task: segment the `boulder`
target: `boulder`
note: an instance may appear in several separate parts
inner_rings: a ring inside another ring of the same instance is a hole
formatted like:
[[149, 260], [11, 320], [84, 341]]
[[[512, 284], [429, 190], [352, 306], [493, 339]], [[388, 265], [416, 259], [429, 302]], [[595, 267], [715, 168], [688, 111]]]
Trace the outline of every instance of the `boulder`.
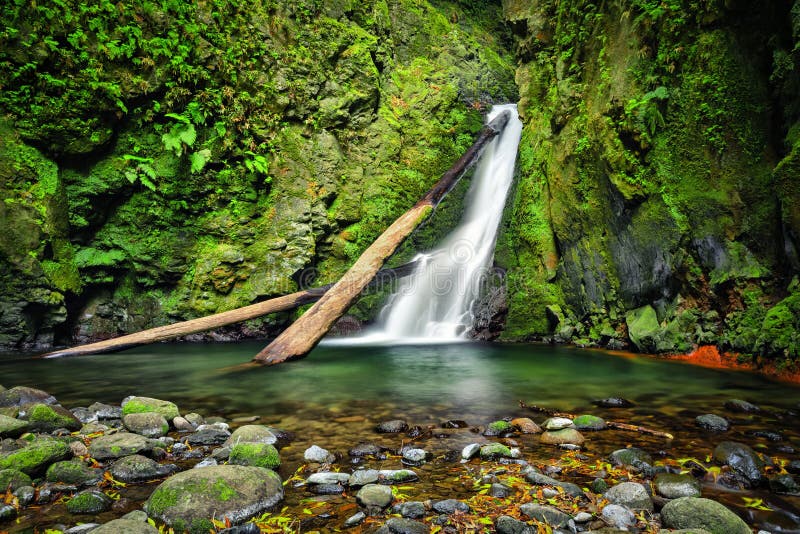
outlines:
[[476, 443], [471, 444], [467, 445], [462, 449], [461, 456], [463, 460], [469, 460], [475, 456], [478, 455], [481, 449], [481, 445]]
[[160, 520], [177, 531], [188, 531], [193, 534], [204, 533], [215, 528], [211, 519], [227, 520], [234, 524], [241, 523], [270, 509], [283, 499], [283, 486], [280, 478], [274, 471], [259, 467], [232, 465], [222, 465], [181, 472], [167, 479], [158, 486], [144, 505], [144, 509], [150, 517]]
[[516, 418], [511, 420], [511, 424], [517, 429], [521, 432], [525, 434], [534, 434], [541, 433], [542, 429], [534, 421], [529, 418]]
[[682, 497], [669, 502], [662, 509], [661, 513], [663, 522], [666, 527], [674, 529], [704, 529], [713, 534], [751, 534], [751, 530], [741, 518], [721, 504], [709, 499], [694, 497]]
[[507, 458], [512, 458], [512, 453], [510, 448], [500, 443], [490, 443], [480, 447], [479, 452], [481, 458], [483, 459], [490, 460], [502, 457]]
[[81, 421], [68, 410], [58, 405], [52, 405], [44, 403], [35, 403], [24, 407], [29, 425], [30, 431], [43, 432], [51, 432], [56, 429], [63, 428], [71, 431], [75, 431], [80, 429], [82, 425]]
[[351, 474], [348, 480], [348, 486], [354, 487], [363, 486], [369, 484], [377, 483], [380, 476], [379, 470], [370, 469], [356, 470]]
[[89, 447], [89, 451], [92, 457], [100, 461], [110, 460], [136, 454], [151, 453], [158, 442], [140, 435], [126, 432], [119, 433], [101, 436], [93, 440]]
[[626, 507], [616, 504], [609, 504], [602, 509], [602, 518], [610, 525], [618, 529], [626, 531], [631, 527], [636, 524], [637, 520], [633, 512]]
[[714, 432], [726, 432], [730, 427], [729, 422], [725, 419], [714, 414], [705, 414], [696, 417], [695, 421], [697, 425], [707, 430]]
[[69, 445], [62, 441], [46, 438], [40, 438], [30, 443], [26, 447], [6, 453], [0, 455], [0, 469], [16, 469], [30, 476], [36, 476], [44, 472], [50, 464], [68, 458], [71, 454]]
[[430, 532], [430, 528], [426, 525], [422, 523], [408, 519], [394, 517], [396, 518], [390, 518], [382, 527], [375, 531], [375, 534], [427, 534]]
[[581, 430], [598, 431], [606, 428], [606, 423], [604, 419], [596, 416], [586, 414], [588, 415], [581, 415], [572, 420], [576, 429]]
[[0, 493], [4, 493], [8, 487], [13, 492], [19, 488], [32, 485], [32, 480], [28, 475], [16, 469], [11, 468], [0, 470]]
[[630, 447], [632, 448], [619, 449], [611, 453], [610, 458], [613, 464], [619, 466], [631, 467], [637, 471], [644, 472], [648, 472], [652, 470], [652, 458], [650, 454], [638, 448]]
[[193, 446], [202, 445], [222, 445], [227, 442], [231, 435], [230, 432], [224, 429], [211, 427], [199, 428], [198, 431], [186, 437], [184, 441], [188, 444]]
[[713, 453], [714, 459], [720, 463], [729, 465], [739, 481], [746, 486], [751, 487], [757, 486], [763, 479], [764, 461], [748, 446], [741, 443], [729, 441], [723, 441], [715, 449]]
[[484, 436], [501, 436], [513, 432], [513, 425], [507, 421], [502, 420], [498, 420], [493, 422], [488, 425], [486, 429], [483, 433]]
[[90, 468], [82, 462], [74, 461], [60, 461], [50, 465], [46, 472], [46, 480], [49, 482], [58, 482], [77, 485], [88, 485], [96, 483], [102, 479], [102, 471]]
[[734, 412], [745, 413], [752, 413], [760, 411], [760, 408], [756, 405], [744, 400], [738, 399], [733, 399], [726, 401], [724, 405], [726, 409]]
[[561, 528], [566, 526], [569, 522], [570, 516], [554, 507], [550, 506], [533, 503], [526, 503], [519, 506], [519, 509], [521, 513], [529, 518], [546, 524], [556, 528]]
[[77, 494], [66, 503], [66, 507], [69, 512], [75, 514], [98, 514], [109, 509], [112, 504], [112, 500], [100, 490], [93, 489], [86, 490]]
[[360, 443], [349, 450], [348, 454], [353, 457], [362, 458], [368, 456], [373, 456], [378, 457], [381, 453], [381, 448], [375, 444], [369, 443]]
[[447, 499], [445, 500], [437, 501], [432, 504], [432, 509], [438, 513], [443, 514], [452, 514], [456, 512], [469, 513], [471, 508], [465, 503], [456, 499]]
[[540, 485], [551, 486], [564, 489], [563, 490], [568, 494], [574, 497], [585, 497], [585, 495], [580, 487], [573, 483], [560, 481], [552, 478], [532, 469], [525, 474], [525, 480], [533, 485]]
[[17, 386], [7, 390], [0, 391], [0, 407], [21, 406], [28, 404], [38, 403], [49, 404], [57, 404], [56, 398], [44, 391], [33, 388], [21, 386]]
[[651, 512], [655, 509], [651, 498], [642, 484], [633, 482], [623, 482], [612, 487], [603, 495], [610, 503], [624, 506], [632, 510], [643, 510]]
[[656, 311], [649, 305], [644, 306], [627, 312], [626, 317], [629, 338], [640, 352], [653, 353], [657, 351], [659, 338], [662, 330], [657, 317]]
[[523, 522], [510, 516], [502, 515], [495, 520], [495, 529], [498, 534], [533, 534], [538, 530]]
[[356, 495], [357, 502], [366, 509], [368, 513], [373, 514], [378, 513], [390, 505], [393, 499], [391, 488], [387, 486], [376, 484], [367, 484], [360, 489]]
[[232, 446], [229, 458], [229, 463], [236, 465], [253, 466], [274, 469], [280, 466], [281, 461], [277, 450], [273, 445], [265, 443], [259, 443], [241, 442]]
[[10, 417], [0, 414], [0, 438], [16, 438], [28, 430], [28, 422], [16, 418]]
[[548, 419], [543, 423], [543, 427], [547, 430], [559, 430], [572, 427], [573, 425], [573, 420], [568, 418], [562, 417], [553, 417]]
[[403, 518], [415, 519], [424, 517], [426, 513], [426, 509], [424, 503], [419, 501], [408, 501], [410, 502], [401, 503], [395, 506], [393, 510], [395, 513], [399, 513]]
[[223, 446], [232, 446], [239, 443], [254, 443], [275, 444], [278, 440], [277, 436], [267, 427], [262, 425], [245, 425], [236, 429], [224, 443]]
[[155, 412], [144, 412], [142, 413], [131, 413], [124, 416], [122, 420], [125, 428], [132, 432], [146, 437], [153, 438], [164, 436], [169, 432], [169, 424], [165, 418], [160, 414]]
[[169, 464], [163, 465], [149, 458], [138, 454], [124, 457], [119, 459], [110, 467], [109, 471], [114, 478], [123, 482], [141, 482], [164, 477], [170, 475], [178, 470], [177, 466], [173, 464]]
[[[336, 472], [318, 472], [310, 475], [306, 480], [306, 484], [347, 484], [352, 476], [346, 473]], [[373, 482], [377, 480], [377, 471], [375, 471], [375, 479]]]
[[169, 422], [180, 415], [177, 405], [171, 402], [153, 398], [133, 396], [126, 399], [122, 402], [122, 409], [121, 413], [123, 417], [128, 414], [153, 412], [161, 415]]
[[672, 499], [683, 497], [699, 497], [701, 494], [701, 487], [698, 481], [692, 475], [688, 474], [659, 473], [654, 480], [654, 486], [657, 493], [665, 498]]
[[564, 429], [552, 431], [548, 430], [541, 434], [540, 438], [540, 442], [546, 444], [551, 444], [555, 445], [568, 444], [580, 445], [584, 443], [585, 439], [579, 431], [573, 428], [564, 428]]
[[118, 419], [122, 419], [122, 408], [119, 406], [115, 406], [102, 403], [96, 402], [88, 407], [88, 410], [94, 414], [98, 420]]
[[91, 530], [92, 534], [158, 534], [159, 530], [146, 522], [129, 519], [120, 518], [111, 521]]
[[774, 493], [793, 495], [800, 495], [800, 487], [793, 476], [791, 474], [775, 475], [769, 479], [769, 484], [770, 490]]
[[403, 432], [409, 428], [406, 422], [402, 420], [392, 420], [388, 421], [382, 422], [377, 425], [375, 430], [380, 433], [398, 433]]

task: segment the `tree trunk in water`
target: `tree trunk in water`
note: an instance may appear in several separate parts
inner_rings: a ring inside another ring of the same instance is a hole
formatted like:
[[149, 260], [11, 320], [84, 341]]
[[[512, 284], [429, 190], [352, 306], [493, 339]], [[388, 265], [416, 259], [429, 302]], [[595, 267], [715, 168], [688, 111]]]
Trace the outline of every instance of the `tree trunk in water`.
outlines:
[[335, 285], [311, 308], [264, 349], [254, 357], [253, 362], [271, 365], [303, 357], [314, 348], [319, 341], [355, 301], [383, 264], [410, 233], [424, 220], [469, 167], [474, 163], [487, 143], [505, 128], [511, 113], [507, 111], [498, 116], [485, 126], [472, 146], [440, 179], [422, 199], [384, 231]]
[[[215, 329], [232, 324], [249, 320], [272, 313], [289, 310], [318, 300], [335, 284], [330, 284], [321, 287], [309, 289], [278, 297], [237, 309], [209, 316], [155, 328], [103, 341], [51, 352], [40, 356], [42, 358], [48, 358], [116, 352], [143, 345], [167, 340], [187, 335]], [[375, 280], [376, 284], [383, 283], [410, 275], [417, 265], [413, 262], [391, 269], [382, 269]]]

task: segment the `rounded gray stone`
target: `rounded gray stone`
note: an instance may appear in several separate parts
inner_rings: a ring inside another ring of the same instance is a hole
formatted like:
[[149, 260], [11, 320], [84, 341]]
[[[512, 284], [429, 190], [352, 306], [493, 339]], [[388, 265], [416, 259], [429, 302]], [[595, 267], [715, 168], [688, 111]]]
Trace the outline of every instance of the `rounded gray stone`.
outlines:
[[673, 499], [683, 497], [699, 497], [701, 494], [701, 488], [699, 483], [692, 475], [688, 474], [659, 473], [654, 480], [655, 489], [658, 494], [669, 499]]
[[389, 506], [393, 498], [391, 488], [387, 486], [378, 484], [367, 484], [360, 489], [356, 495], [356, 499], [360, 505], [368, 509], [383, 509]]
[[713, 452], [713, 456], [716, 461], [728, 465], [741, 481], [751, 486], [757, 486], [763, 478], [762, 470], [764, 469], [764, 461], [748, 446], [741, 443], [729, 441], [724, 441], [719, 444]]
[[704, 529], [713, 534], [751, 534], [751, 530], [742, 519], [723, 505], [715, 501], [709, 499], [693, 497], [682, 497], [669, 502], [662, 508], [661, 515], [665, 526], [675, 529]]
[[613, 526], [622, 530], [628, 530], [628, 528], [636, 524], [637, 520], [633, 512], [625, 507], [617, 504], [609, 504], [602, 509], [602, 517]]
[[715, 432], [726, 432], [730, 427], [729, 422], [725, 419], [714, 414], [706, 414], [695, 417], [695, 421], [698, 426], [707, 430]]
[[123, 482], [140, 482], [164, 477], [176, 472], [178, 468], [173, 464], [162, 465], [152, 459], [139, 455], [131, 455], [117, 460], [111, 467], [109, 471], [114, 478]]
[[169, 428], [169, 424], [165, 418], [160, 414], [153, 412], [147, 412], [145, 413], [134, 413], [128, 414], [123, 417], [123, 423], [126, 429], [136, 434], [151, 438], [156, 438], [167, 435]]
[[92, 441], [89, 447], [89, 451], [92, 457], [100, 461], [115, 459], [130, 455], [151, 452], [157, 442], [143, 436], [136, 434], [124, 432], [101, 436]]
[[645, 487], [641, 484], [633, 482], [624, 482], [611, 487], [603, 496], [613, 504], [621, 505], [634, 510], [644, 510], [652, 512], [654, 508], [652, 500]]
[[146, 522], [131, 519], [119, 518], [104, 524], [90, 531], [95, 534], [158, 534], [158, 529]]
[[86, 490], [75, 495], [66, 503], [66, 507], [69, 512], [75, 514], [96, 514], [108, 510], [111, 506], [112, 500], [101, 491], [97, 490]]
[[331, 463], [335, 461], [335, 456], [327, 450], [316, 445], [313, 445], [304, 451], [304, 459], [306, 462], [323, 463]]
[[262, 443], [271, 445], [277, 442], [277, 437], [268, 427], [261, 425], [245, 425], [236, 429], [223, 444], [223, 446], [232, 446], [239, 443]]

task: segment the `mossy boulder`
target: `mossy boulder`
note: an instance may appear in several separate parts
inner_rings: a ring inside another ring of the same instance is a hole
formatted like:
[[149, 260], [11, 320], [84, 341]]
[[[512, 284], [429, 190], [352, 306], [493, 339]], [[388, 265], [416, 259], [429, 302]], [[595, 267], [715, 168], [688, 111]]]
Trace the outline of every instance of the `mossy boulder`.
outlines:
[[490, 460], [500, 458], [512, 458], [512, 452], [510, 448], [500, 443], [491, 443], [481, 446], [479, 452], [481, 459]]
[[695, 497], [682, 497], [669, 502], [663, 507], [661, 512], [664, 525], [673, 529], [704, 529], [713, 534], [750, 534], [751, 530], [743, 520], [723, 505], [713, 500]]
[[586, 414], [588, 415], [581, 415], [573, 419], [573, 423], [578, 430], [585, 430], [594, 431], [606, 429], [606, 423], [604, 419], [596, 416]]
[[144, 509], [150, 517], [162, 521], [175, 530], [204, 534], [213, 528], [212, 519], [238, 524], [271, 509], [283, 498], [283, 486], [280, 478], [274, 471], [259, 467], [232, 465], [224, 465], [186, 471], [172, 476], [158, 486], [144, 505]]
[[146, 412], [142, 413], [129, 413], [123, 417], [123, 424], [129, 431], [146, 437], [153, 438], [161, 437], [167, 434], [169, 430], [169, 424], [165, 418], [161, 414], [154, 412]]
[[16, 469], [11, 468], [9, 469], [0, 469], [0, 492], [4, 492], [6, 488], [9, 488], [12, 492], [17, 490], [18, 488], [26, 486], [32, 486], [32, 481], [30, 477], [24, 473]]
[[72, 431], [80, 430], [82, 424], [70, 411], [58, 405], [50, 405], [41, 403], [37, 403], [29, 406], [25, 406], [27, 417], [31, 430], [41, 432], [50, 432], [56, 429], [63, 428]]
[[566, 444], [582, 445], [585, 441], [584, 437], [578, 430], [571, 428], [566, 428], [558, 430], [548, 430], [540, 435], [540, 443], [555, 445]]
[[30, 476], [35, 476], [44, 472], [50, 464], [67, 458], [72, 455], [68, 444], [59, 440], [44, 438], [38, 438], [23, 448], [0, 455], [0, 469], [14, 468]]
[[130, 455], [151, 452], [158, 442], [133, 433], [120, 432], [119, 433], [101, 436], [93, 440], [89, 447], [89, 452], [92, 457], [98, 460], [102, 461], [119, 458]]
[[122, 414], [123, 418], [128, 414], [153, 412], [159, 414], [169, 421], [180, 415], [177, 405], [171, 402], [147, 397], [131, 397], [122, 402]]
[[46, 480], [49, 482], [59, 482], [78, 485], [87, 485], [95, 483], [102, 479], [102, 472], [96, 469], [89, 468], [88, 466], [80, 462], [74, 461], [60, 461], [50, 465], [46, 472]]
[[493, 422], [489, 424], [483, 434], [486, 436], [500, 436], [509, 432], [513, 432], [514, 428], [509, 421], [499, 420]]
[[652, 306], [647, 305], [630, 311], [626, 315], [626, 322], [628, 329], [628, 334], [631, 341], [637, 349], [643, 352], [656, 352], [657, 342], [661, 329], [656, 313]]
[[654, 478], [654, 486], [657, 493], [665, 498], [672, 499], [683, 497], [699, 497], [701, 493], [700, 483], [690, 474], [660, 473]]
[[238, 443], [232, 447], [229, 457], [229, 462], [236, 465], [253, 466], [274, 469], [280, 466], [280, 457], [278, 451], [273, 445], [265, 443]]
[[75, 514], [98, 514], [109, 509], [113, 503], [112, 499], [99, 490], [86, 490], [77, 494], [66, 503], [66, 507], [69, 512]]
[[57, 404], [56, 398], [44, 391], [39, 389], [22, 386], [16, 386], [11, 389], [0, 391], [0, 407], [21, 406], [28, 404], [40, 403], [49, 404]]
[[232, 446], [241, 443], [256, 443], [273, 444], [279, 441], [277, 437], [268, 427], [261, 425], [243, 425], [233, 431], [229, 438], [225, 441], [224, 446]]
[[15, 438], [28, 430], [28, 422], [4, 415], [0, 414], [0, 437], [4, 438], [8, 437]]

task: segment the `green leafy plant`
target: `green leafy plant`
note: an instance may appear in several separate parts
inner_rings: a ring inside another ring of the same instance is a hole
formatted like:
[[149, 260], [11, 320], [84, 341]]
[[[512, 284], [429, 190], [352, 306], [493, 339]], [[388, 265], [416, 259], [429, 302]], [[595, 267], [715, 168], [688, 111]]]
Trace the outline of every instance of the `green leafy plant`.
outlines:
[[152, 191], [158, 190], [155, 181], [158, 176], [156, 171], [152, 166], [153, 158], [136, 156], [131, 154], [125, 154], [120, 158], [132, 164], [131, 168], [125, 170], [124, 174], [130, 183], [135, 183], [138, 181], [143, 185]]

